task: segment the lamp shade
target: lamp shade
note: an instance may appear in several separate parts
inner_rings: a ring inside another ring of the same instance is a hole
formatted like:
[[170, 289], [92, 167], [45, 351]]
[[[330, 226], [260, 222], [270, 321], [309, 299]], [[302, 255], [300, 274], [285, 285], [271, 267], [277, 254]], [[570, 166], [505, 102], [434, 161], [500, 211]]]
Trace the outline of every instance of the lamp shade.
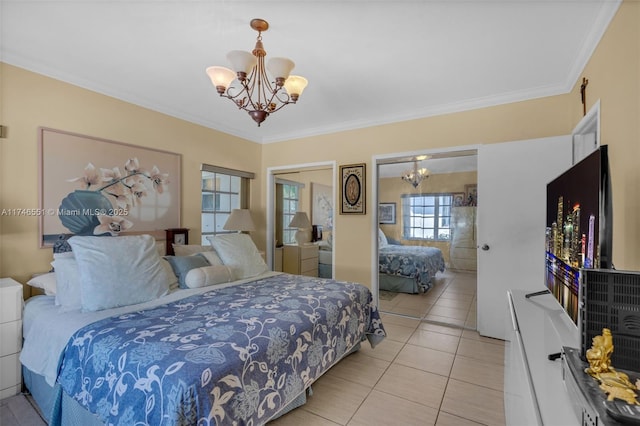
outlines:
[[243, 72], [249, 75], [257, 62], [257, 58], [252, 54], [245, 51], [235, 50], [231, 51], [227, 54], [227, 58], [232, 65], [232, 68], [237, 72]]
[[254, 231], [255, 227], [254, 223], [251, 217], [250, 211], [247, 209], [234, 209], [229, 217], [223, 227], [224, 230], [247, 231]]
[[302, 229], [311, 228], [311, 224], [309, 219], [306, 213], [304, 212], [296, 212], [292, 220], [289, 225], [290, 228], [300, 228]]
[[274, 57], [268, 61], [267, 65], [267, 69], [271, 74], [275, 78], [281, 78], [286, 79], [289, 75], [292, 70], [295, 66], [295, 63], [291, 60], [287, 58], [278, 57]]
[[295, 96], [296, 98], [301, 95], [303, 91], [306, 87], [308, 83], [307, 79], [301, 76], [291, 75], [285, 80], [284, 86], [290, 96]]
[[217, 88], [222, 88], [226, 89], [229, 85], [236, 77], [236, 73], [233, 71], [225, 67], [215, 66], [211, 66], [206, 69], [206, 72], [210, 78], [213, 85]]
[[307, 215], [305, 212], [296, 212], [294, 216], [289, 225], [290, 228], [298, 228], [298, 230], [295, 234], [295, 238], [298, 245], [305, 245], [311, 241], [311, 224]]

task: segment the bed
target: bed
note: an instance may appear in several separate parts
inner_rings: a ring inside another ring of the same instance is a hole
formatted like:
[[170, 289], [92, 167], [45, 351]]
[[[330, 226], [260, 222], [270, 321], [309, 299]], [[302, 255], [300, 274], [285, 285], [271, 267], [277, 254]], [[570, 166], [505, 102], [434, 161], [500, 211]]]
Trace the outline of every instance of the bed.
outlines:
[[[259, 262], [260, 255], [244, 233], [219, 242], [214, 251], [173, 259], [165, 264], [146, 236], [113, 237], [73, 237], [70, 241], [77, 270], [77, 276], [63, 272], [71, 257], [60, 257], [54, 260], [57, 294], [32, 297], [25, 304], [23, 329], [24, 343], [21, 355], [25, 383], [50, 425], [92, 424], [189, 425], [262, 424], [306, 402], [306, 391], [315, 380], [366, 339], [373, 347], [384, 338], [385, 332], [368, 288], [358, 284], [267, 271]], [[80, 307], [60, 296], [70, 276], [75, 285], [80, 285]], [[158, 290], [151, 284], [153, 297], [141, 296], [136, 286], [149, 286], [139, 279], [153, 269], [154, 280], [162, 282]], [[145, 252], [137, 256], [139, 239], [144, 239]], [[137, 274], [125, 287], [118, 287], [122, 280]], [[123, 271], [105, 275], [115, 265]], [[238, 250], [239, 239], [248, 247]], [[245, 254], [238, 262], [238, 251]]]
[[332, 247], [330, 243], [326, 241], [322, 241], [317, 245], [319, 245], [318, 256], [318, 276], [322, 278], [333, 278], [332, 266], [333, 256]]
[[445, 272], [445, 263], [443, 255], [440, 249], [434, 247], [418, 246], [407, 246], [396, 243], [390, 243], [382, 231], [379, 231], [378, 243], [379, 247], [379, 290], [415, 294], [428, 291], [433, 286], [433, 282], [437, 272]]

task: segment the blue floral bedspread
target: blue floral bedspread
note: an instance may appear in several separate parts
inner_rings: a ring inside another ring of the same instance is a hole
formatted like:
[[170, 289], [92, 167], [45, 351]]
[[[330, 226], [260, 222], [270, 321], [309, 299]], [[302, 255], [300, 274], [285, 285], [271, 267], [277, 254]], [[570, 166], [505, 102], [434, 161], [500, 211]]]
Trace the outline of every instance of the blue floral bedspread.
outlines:
[[379, 272], [391, 275], [396, 275], [415, 279], [418, 286], [425, 292], [431, 288], [433, 284], [433, 279], [438, 271], [444, 272], [445, 268], [445, 263], [441, 250], [435, 247], [415, 246], [389, 245], [379, 249]]
[[77, 331], [69, 341], [62, 357], [58, 380], [64, 391], [106, 423], [116, 425], [190, 425], [263, 424], [294, 399], [366, 336], [373, 346], [384, 338], [385, 333], [369, 289], [359, 284], [284, 274], [230, 287], [216, 289], [152, 309], [122, 315], [95, 322]]

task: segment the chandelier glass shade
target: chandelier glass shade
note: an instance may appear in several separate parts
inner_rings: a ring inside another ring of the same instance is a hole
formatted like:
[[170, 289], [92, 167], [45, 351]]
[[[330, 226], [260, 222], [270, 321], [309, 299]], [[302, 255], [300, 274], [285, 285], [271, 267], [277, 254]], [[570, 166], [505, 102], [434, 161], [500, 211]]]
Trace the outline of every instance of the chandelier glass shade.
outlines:
[[219, 66], [208, 67], [206, 71], [217, 91], [221, 97], [225, 97], [233, 101], [239, 109], [247, 111], [252, 118], [259, 126], [270, 114], [279, 110], [286, 105], [296, 103], [308, 83], [306, 79], [300, 76], [290, 75], [296, 63], [287, 58], [273, 57], [265, 64], [266, 52], [263, 45], [261, 33], [269, 28], [268, 22], [261, 19], [253, 19], [250, 26], [259, 33], [254, 50], [250, 52], [235, 50], [228, 53], [227, 57], [233, 69]]
[[418, 162], [427, 158], [426, 156], [420, 156], [422, 157], [417, 157], [413, 164], [412, 168], [406, 171], [401, 175], [401, 179], [406, 182], [410, 183], [415, 189], [421, 184], [424, 179], [428, 178], [429, 174], [429, 170], [425, 168], [418, 168]]

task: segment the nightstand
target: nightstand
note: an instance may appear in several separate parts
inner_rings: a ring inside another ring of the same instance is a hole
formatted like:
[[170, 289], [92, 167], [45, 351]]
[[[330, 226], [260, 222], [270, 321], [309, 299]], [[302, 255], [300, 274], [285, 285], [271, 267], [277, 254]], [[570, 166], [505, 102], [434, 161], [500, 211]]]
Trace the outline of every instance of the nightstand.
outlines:
[[0, 301], [1, 305], [0, 316], [0, 400], [20, 393], [21, 389], [21, 365], [19, 359], [22, 343], [22, 320], [23, 298], [23, 286], [16, 281], [10, 278], [0, 278]]
[[283, 272], [300, 275], [318, 277], [318, 245], [308, 244], [310, 245], [285, 245], [283, 248]]

